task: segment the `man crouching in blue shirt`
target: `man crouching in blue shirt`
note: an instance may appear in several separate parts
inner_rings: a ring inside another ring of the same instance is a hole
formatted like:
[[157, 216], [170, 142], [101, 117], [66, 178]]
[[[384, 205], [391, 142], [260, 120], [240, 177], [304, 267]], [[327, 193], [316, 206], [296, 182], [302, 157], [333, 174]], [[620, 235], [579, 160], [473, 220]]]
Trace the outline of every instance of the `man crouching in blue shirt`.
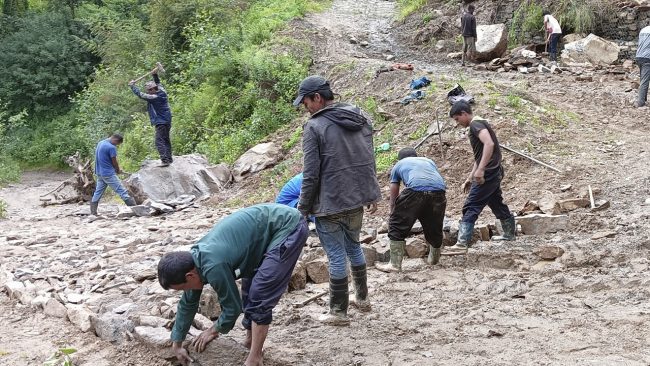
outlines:
[[[262, 349], [272, 318], [272, 311], [287, 288], [293, 270], [308, 237], [308, 228], [305, 220], [297, 209], [277, 204], [261, 204], [242, 209], [221, 220], [210, 232], [188, 251], [171, 252], [164, 255], [158, 265], [158, 279], [164, 289], [184, 290], [178, 305], [176, 319], [171, 335], [172, 348], [180, 364], [187, 365], [192, 361], [182, 345], [198, 309], [203, 286], [208, 283], [217, 293], [222, 311], [218, 319], [211, 328], [204, 331], [191, 344], [201, 353], [208, 343], [218, 337], [219, 333], [226, 334], [232, 329], [243, 308], [244, 316], [242, 323], [247, 330], [246, 345], [250, 350], [245, 366], [262, 366]], [[241, 297], [235, 281], [242, 278]]]
[[[380, 270], [387, 272], [400, 272], [405, 250], [405, 239], [409, 234], [416, 220], [419, 220], [423, 228], [425, 239], [429, 243], [430, 249], [427, 262], [432, 265], [437, 264], [440, 257], [443, 235], [443, 225], [446, 206], [445, 182], [439, 173], [435, 164], [431, 159], [418, 156], [414, 148], [404, 148], [398, 152], [398, 162], [391, 171], [390, 195], [390, 202], [391, 212], [389, 220], [390, 264], [375, 266]], [[403, 182], [406, 188], [400, 193], [400, 182]]]

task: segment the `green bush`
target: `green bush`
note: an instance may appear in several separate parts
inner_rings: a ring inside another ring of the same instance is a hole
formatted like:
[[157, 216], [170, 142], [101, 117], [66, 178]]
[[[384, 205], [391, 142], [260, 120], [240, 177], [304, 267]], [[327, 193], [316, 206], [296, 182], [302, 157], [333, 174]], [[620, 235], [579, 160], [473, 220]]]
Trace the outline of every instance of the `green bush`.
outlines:
[[14, 160], [5, 156], [0, 158], [0, 187], [9, 183], [15, 182], [19, 180], [21, 175], [21, 169], [18, 163]]
[[523, 42], [529, 36], [533, 36], [539, 34], [544, 34], [545, 30], [543, 30], [543, 11], [542, 6], [532, 1], [522, 1], [513, 16], [508, 36], [510, 46], [514, 46]]
[[397, 2], [399, 9], [398, 20], [402, 20], [411, 14], [417, 11], [427, 4], [427, 0], [398, 0]]

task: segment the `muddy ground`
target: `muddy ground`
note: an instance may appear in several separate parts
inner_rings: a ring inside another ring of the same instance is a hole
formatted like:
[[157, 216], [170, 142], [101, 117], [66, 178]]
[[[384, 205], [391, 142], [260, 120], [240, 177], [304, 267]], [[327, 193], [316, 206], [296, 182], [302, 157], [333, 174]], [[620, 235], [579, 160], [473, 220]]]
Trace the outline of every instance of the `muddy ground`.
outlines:
[[[562, 169], [560, 174], [504, 152], [504, 196], [513, 211], [547, 193], [559, 198], [575, 198], [589, 185], [595, 188], [599, 199], [607, 199], [612, 207], [600, 212], [580, 208], [569, 213], [569, 229], [553, 234], [518, 237], [516, 242], [501, 244], [480, 241], [467, 257], [443, 257], [440, 265], [430, 268], [417, 258], [407, 260], [405, 273], [390, 275], [371, 269], [368, 275], [373, 312], [366, 314], [351, 309], [352, 326], [341, 328], [324, 327], [312, 318], [327, 311], [326, 301], [317, 301], [301, 309], [290, 306], [322, 290], [326, 285], [308, 284], [306, 289], [287, 294], [278, 305], [264, 355], [276, 365], [650, 365], [650, 195], [647, 166], [650, 155], [648, 109], [632, 109], [630, 102], [636, 95], [629, 82], [639, 74], [620, 76], [584, 70], [594, 75], [593, 82], [577, 82], [572, 74], [553, 75], [477, 72], [448, 61], [431, 64], [413, 54], [411, 45], [398, 45], [394, 32], [395, 2], [370, 0], [335, 0], [330, 10], [292, 24], [293, 35], [311, 43], [315, 51], [313, 71], [328, 76], [343, 99], [366, 103], [371, 97], [389, 117], [378, 122], [377, 142], [390, 141], [394, 149], [416, 144], [438, 109], [441, 122], [449, 124], [443, 135], [444, 158], [434, 137], [420, 151], [437, 162], [448, 184], [448, 216], [458, 220], [464, 197], [457, 188], [471, 167], [471, 151], [463, 131], [448, 122], [445, 91], [458, 82], [477, 97], [476, 113], [490, 119], [501, 141]], [[234, 207], [224, 208], [225, 203], [269, 200], [273, 190], [260, 176], [231, 188], [214, 200], [182, 212], [156, 218], [112, 219], [87, 223], [85, 218], [74, 214], [83, 207], [72, 205], [40, 208], [37, 196], [56, 186], [66, 176], [61, 173], [33, 172], [25, 174], [22, 182], [0, 190], [0, 197], [9, 203], [8, 219], [0, 222], [0, 264], [7, 270], [25, 269], [44, 274], [63, 274], [80, 269], [87, 271], [76, 280], [77, 290], [92, 285], [92, 274], [105, 270], [126, 278], [153, 269], [161, 253], [191, 244]], [[133, 340], [114, 345], [79, 330], [66, 321], [30, 309], [0, 292], [0, 365], [38, 365], [61, 344], [79, 348], [75, 365], [166, 365], [170, 363]], [[112, 289], [87, 299], [89, 306], [111, 308], [131, 300], [136, 293], [147, 300], [141, 311], [153, 313], [164, 311], [162, 301], [175, 295], [160, 290], [154, 279], [128, 282], [128, 290]], [[434, 81], [425, 100], [405, 106], [395, 103], [407, 94], [409, 81], [424, 74]], [[396, 62], [414, 62], [415, 72], [396, 71], [375, 75], [376, 70], [390, 64], [385, 56], [394, 54]], [[540, 261], [536, 248], [554, 244], [566, 252], [554, 261]], [[366, 218], [366, 227], [377, 227], [386, 216], [387, 204], [382, 202], [378, 215]], [[299, 145], [287, 152], [288, 170], [299, 170]], [[241, 342], [244, 332], [238, 326], [227, 336]], [[489, 224], [495, 219], [487, 210], [479, 220]], [[99, 207], [104, 210], [117, 210], [115, 200]], [[612, 237], [595, 239], [593, 235], [608, 231]], [[379, 174], [384, 187], [387, 181], [385, 170]], [[71, 286], [62, 280], [52, 286]], [[573, 187], [563, 193], [560, 188], [569, 184]], [[271, 139], [286, 139], [281, 134]]]

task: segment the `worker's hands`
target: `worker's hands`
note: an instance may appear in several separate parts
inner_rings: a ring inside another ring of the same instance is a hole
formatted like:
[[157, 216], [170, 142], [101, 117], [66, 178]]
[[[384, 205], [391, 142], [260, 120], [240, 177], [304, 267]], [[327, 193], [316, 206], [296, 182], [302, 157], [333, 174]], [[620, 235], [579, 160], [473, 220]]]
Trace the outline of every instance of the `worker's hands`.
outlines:
[[466, 180], [461, 186], [462, 192], [465, 194], [469, 193], [471, 186], [471, 182], [470, 180]]
[[135, 80], [130, 80], [128, 84], [129, 86], [133, 86], [135, 84]]
[[213, 340], [217, 338], [219, 334], [213, 327], [209, 327], [211, 328], [205, 330], [192, 342], [192, 346], [199, 352], [203, 352], [208, 344]]
[[484, 175], [485, 173], [483, 169], [476, 169], [476, 170], [473, 175], [473, 179], [477, 184], [481, 185], [485, 183]]
[[191, 362], [194, 362], [194, 360], [190, 358], [190, 357], [187, 351], [182, 346], [182, 342], [173, 342], [172, 344], [172, 348], [173, 352], [180, 364], [184, 366], [188, 366]]
[[376, 212], [378, 207], [377, 203], [373, 203], [367, 206], [368, 213], [372, 214]]

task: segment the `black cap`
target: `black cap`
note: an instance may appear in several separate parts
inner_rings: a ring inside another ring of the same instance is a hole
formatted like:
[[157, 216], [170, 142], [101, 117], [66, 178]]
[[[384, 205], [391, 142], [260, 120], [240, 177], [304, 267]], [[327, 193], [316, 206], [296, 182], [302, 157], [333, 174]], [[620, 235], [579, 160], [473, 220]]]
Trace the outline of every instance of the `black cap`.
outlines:
[[305, 96], [320, 91], [330, 90], [330, 86], [328, 81], [324, 78], [320, 76], [314, 75], [303, 79], [299, 86], [298, 91], [298, 97], [294, 100], [293, 105], [297, 107], [301, 104]]

